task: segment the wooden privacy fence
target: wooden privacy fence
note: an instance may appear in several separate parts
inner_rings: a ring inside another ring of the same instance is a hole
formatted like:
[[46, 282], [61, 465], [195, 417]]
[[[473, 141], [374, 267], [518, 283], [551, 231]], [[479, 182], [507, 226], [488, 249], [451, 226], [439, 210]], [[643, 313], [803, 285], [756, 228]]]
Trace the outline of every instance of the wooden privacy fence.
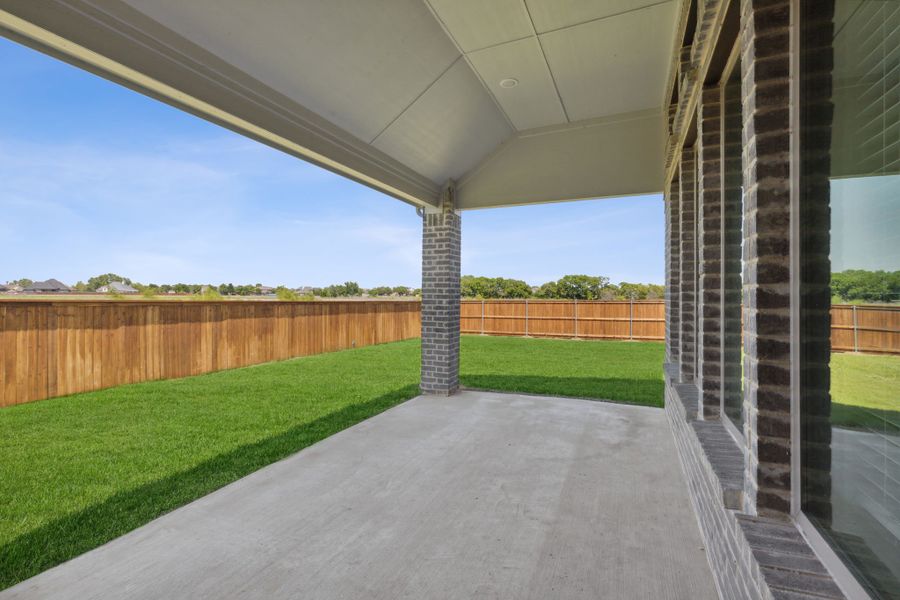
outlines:
[[52, 397], [141, 381], [182, 377], [294, 357], [417, 337], [420, 333], [419, 301], [320, 302], [224, 301], [12, 301], [0, 302], [0, 407]]
[[[638, 301], [559, 301], [529, 300], [507, 300], [463, 301], [461, 309], [461, 330], [465, 333], [606, 339], [664, 340], [664, 300]], [[832, 322], [831, 340], [832, 350], [869, 353], [900, 354], [900, 305], [833, 305], [831, 310]]]
[[[175, 378], [301, 356], [417, 337], [420, 333], [420, 305], [418, 301], [330, 301], [322, 302], [224, 301], [122, 301], [13, 300], [0, 302], [0, 407], [139, 381]], [[461, 332], [496, 335], [600, 339], [664, 340], [664, 301], [560, 301], [530, 300], [463, 300], [461, 307]], [[832, 306], [832, 350], [900, 354], [900, 306]]]
[[869, 353], [900, 354], [900, 306], [890, 305], [879, 306], [875, 305], [833, 305], [831, 311], [832, 324], [831, 339], [832, 350]]
[[642, 301], [563, 301], [531, 300], [485, 300], [463, 301], [461, 308], [461, 332], [494, 335], [523, 335], [539, 337], [565, 337], [595, 339], [663, 340], [665, 335], [664, 302], [660, 300]]

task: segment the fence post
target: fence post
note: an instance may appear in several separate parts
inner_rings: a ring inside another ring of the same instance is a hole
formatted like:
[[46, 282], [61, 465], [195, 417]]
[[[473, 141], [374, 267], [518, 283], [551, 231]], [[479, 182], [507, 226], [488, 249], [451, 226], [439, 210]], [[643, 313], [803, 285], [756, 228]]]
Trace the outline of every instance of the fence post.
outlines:
[[578, 310], [577, 297], [574, 300], [574, 337], [577, 338], [578, 336]]
[[858, 335], [858, 326], [857, 307], [855, 304], [851, 306], [852, 312], [853, 336], [854, 350], [855, 354], [859, 352]]
[[482, 299], [481, 304], [481, 335], [485, 335], [485, 303], [484, 299]]
[[634, 299], [633, 295], [629, 297], [630, 301], [629, 322], [629, 339], [633, 341], [633, 309]]
[[528, 337], [529, 333], [528, 325], [529, 311], [528, 299], [526, 297], [525, 302], [525, 337]]

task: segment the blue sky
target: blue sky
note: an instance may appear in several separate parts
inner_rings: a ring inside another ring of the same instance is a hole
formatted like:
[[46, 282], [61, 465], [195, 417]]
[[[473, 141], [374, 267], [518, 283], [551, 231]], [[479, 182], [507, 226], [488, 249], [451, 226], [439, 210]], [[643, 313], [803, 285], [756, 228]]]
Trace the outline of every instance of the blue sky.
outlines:
[[[25, 277], [40, 279], [55, 277], [69, 284], [100, 273], [115, 272], [142, 282], [253, 283], [320, 286], [353, 279], [365, 287], [384, 284], [419, 286], [421, 222], [410, 206], [21, 46], [0, 38], [0, 241], [0, 281]], [[465, 212], [463, 216], [463, 273], [511, 277], [537, 284], [571, 273], [606, 275], [614, 281], [663, 282], [663, 209], [660, 195]]]

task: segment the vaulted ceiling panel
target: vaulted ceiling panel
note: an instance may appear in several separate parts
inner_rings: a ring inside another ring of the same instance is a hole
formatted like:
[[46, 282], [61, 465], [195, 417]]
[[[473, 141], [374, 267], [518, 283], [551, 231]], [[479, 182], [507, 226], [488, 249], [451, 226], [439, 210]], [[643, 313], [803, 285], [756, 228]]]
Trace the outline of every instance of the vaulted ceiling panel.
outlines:
[[[469, 59], [481, 78], [497, 100], [518, 131], [566, 122], [566, 117], [555, 88], [553, 80], [537, 39], [532, 37], [471, 53]], [[515, 87], [504, 87], [500, 81], [516, 81]]]
[[598, 1], [584, 0], [525, 0], [535, 27], [538, 33], [542, 33], [598, 19], [605, 18], [650, 6], [661, 4], [671, 3], [670, 0], [602, 0]]
[[426, 0], [431, 6], [437, 16], [463, 52], [470, 52], [498, 44], [523, 38], [534, 33], [525, 6], [521, 0]]
[[459, 54], [422, 0], [393, 0], [389, 2], [359, 2], [355, 0], [330, 0], [323, 2], [220, 0], [126, 0], [132, 6], [269, 86], [289, 97], [363, 140], [370, 141], [453, 63]]
[[575, 121], [645, 109], [659, 107], [664, 90], [670, 59], [673, 35], [673, 4], [669, 2], [541, 35], [541, 41], [570, 120]]
[[465, 61], [460, 59], [373, 142], [374, 146], [389, 155], [403, 161], [413, 169], [437, 183], [443, 183], [446, 179], [458, 177], [469, 170], [512, 134], [512, 129]]

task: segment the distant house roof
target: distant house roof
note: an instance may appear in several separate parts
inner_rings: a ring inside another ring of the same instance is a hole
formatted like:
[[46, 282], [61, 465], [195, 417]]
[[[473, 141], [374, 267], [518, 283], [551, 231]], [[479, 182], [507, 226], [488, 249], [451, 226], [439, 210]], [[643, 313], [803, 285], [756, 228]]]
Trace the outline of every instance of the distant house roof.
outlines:
[[4, 284], [0, 284], [0, 292], [10, 291], [9, 290], [10, 288], [6, 285]]
[[65, 284], [55, 279], [52, 278], [45, 281], [34, 282], [30, 285], [24, 288], [24, 292], [66, 292], [71, 291], [71, 288]]
[[106, 285], [101, 287], [98, 291], [103, 292], [114, 292], [126, 294], [132, 293], [136, 293], [139, 291], [137, 289], [123, 282], [114, 281]]

